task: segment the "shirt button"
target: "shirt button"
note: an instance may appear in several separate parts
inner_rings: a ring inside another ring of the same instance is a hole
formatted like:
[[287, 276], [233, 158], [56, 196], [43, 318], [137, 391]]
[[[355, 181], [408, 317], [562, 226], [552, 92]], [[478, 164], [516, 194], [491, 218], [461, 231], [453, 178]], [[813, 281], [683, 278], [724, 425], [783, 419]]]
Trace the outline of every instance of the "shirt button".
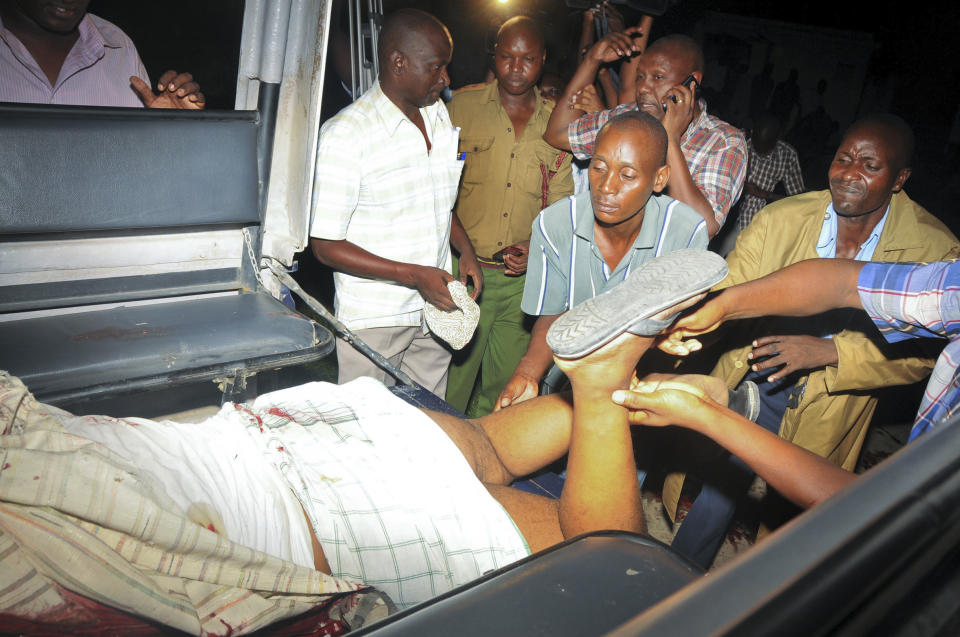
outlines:
[[508, 217], [508, 213], [503, 213], [504, 218], [505, 217]]
[[830, 218], [830, 214], [828, 212], [824, 214], [824, 219], [828, 219]]
[[511, 153], [510, 157], [513, 158], [515, 158], [515, 154], [513, 153]]
[[743, 361], [739, 360], [736, 360], [734, 364], [734, 366], [738, 369], [742, 368], [744, 365]]
[[512, 132], [512, 128], [508, 127], [507, 130], [507, 132]]
[[512, 184], [509, 181], [507, 184], [508, 189], [510, 187], [511, 187]]
[[502, 246], [502, 242], [498, 242], [497, 244], [498, 246]]

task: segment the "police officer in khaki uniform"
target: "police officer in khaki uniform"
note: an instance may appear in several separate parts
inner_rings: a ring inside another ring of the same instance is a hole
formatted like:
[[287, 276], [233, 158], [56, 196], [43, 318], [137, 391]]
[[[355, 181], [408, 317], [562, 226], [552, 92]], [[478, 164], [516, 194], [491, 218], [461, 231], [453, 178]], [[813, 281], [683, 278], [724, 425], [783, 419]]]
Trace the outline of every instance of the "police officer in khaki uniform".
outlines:
[[460, 151], [466, 154], [466, 164], [455, 210], [472, 243], [484, 272], [484, 289], [479, 299], [481, 310], [480, 322], [472, 341], [452, 358], [446, 400], [472, 418], [492, 412], [497, 398], [526, 349], [530, 338], [529, 324], [520, 308], [523, 291], [532, 222], [542, 208], [573, 193], [570, 155], [548, 145], [542, 138], [554, 103], [541, 95], [536, 87], [545, 59], [544, 39], [537, 24], [529, 17], [516, 17], [505, 22], [499, 30], [495, 53], [495, 82], [464, 87], [449, 102], [448, 109], [452, 123], [460, 128]]

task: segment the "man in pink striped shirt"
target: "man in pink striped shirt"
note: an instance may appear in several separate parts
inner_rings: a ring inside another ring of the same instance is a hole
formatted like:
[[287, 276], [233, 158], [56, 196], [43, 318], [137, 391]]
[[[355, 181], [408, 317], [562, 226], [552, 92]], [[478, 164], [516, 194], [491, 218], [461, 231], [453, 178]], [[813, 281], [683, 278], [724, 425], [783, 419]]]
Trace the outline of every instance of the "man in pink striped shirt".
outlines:
[[90, 0], [14, 0], [0, 4], [0, 101], [15, 102], [106, 106], [202, 109], [206, 100], [190, 74], [166, 71], [158, 82], [159, 96], [151, 91], [147, 73], [131, 40], [116, 25], [86, 12]]

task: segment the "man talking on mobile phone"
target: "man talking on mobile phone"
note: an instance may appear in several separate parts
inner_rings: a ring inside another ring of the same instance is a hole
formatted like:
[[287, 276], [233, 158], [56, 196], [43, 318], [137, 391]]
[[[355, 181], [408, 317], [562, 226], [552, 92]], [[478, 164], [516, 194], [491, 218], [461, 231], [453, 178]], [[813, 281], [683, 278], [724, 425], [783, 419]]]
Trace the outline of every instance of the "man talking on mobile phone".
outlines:
[[[589, 158], [593, 153], [598, 132], [611, 117], [630, 110], [640, 110], [653, 116], [661, 122], [668, 134], [668, 165], [671, 171], [669, 190], [670, 196], [689, 205], [705, 219], [710, 237], [715, 235], [741, 194], [747, 169], [747, 145], [741, 130], [707, 113], [707, 103], [698, 96], [697, 88], [703, 80], [703, 54], [699, 45], [688, 36], [677, 34], [663, 36], [642, 52], [639, 40], [644, 36], [636, 26], [622, 32], [609, 33], [589, 49], [560, 99], [549, 121], [544, 139], [555, 147], [571, 151], [579, 159]], [[615, 108], [584, 115], [579, 106], [582, 96], [588, 92], [601, 65], [640, 55], [625, 68], [636, 67], [635, 101], [619, 105]]]

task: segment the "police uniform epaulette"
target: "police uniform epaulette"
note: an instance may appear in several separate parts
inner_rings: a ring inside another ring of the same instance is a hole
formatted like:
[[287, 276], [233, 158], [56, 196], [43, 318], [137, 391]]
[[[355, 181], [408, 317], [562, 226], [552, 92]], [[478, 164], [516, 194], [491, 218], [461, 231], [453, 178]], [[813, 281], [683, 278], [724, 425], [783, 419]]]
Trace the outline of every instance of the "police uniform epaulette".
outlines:
[[490, 85], [487, 83], [476, 83], [474, 84], [469, 84], [459, 88], [453, 92], [453, 96], [464, 92], [483, 89], [488, 87]]

